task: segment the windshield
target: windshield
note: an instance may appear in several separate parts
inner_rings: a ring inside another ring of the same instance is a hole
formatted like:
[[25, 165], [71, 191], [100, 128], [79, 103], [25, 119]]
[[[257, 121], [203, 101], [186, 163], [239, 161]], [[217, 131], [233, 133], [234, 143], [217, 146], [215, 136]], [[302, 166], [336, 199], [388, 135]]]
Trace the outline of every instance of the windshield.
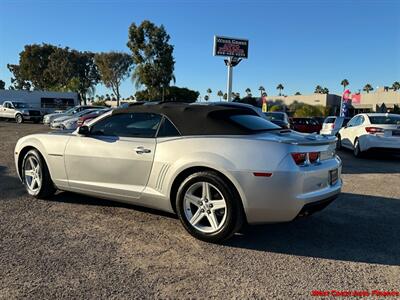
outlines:
[[63, 113], [65, 113], [65, 114], [69, 115], [73, 115], [76, 111], [77, 107], [72, 107], [74, 108], [71, 108]]
[[283, 121], [285, 120], [284, 118], [284, 114], [280, 113], [276, 113], [266, 112], [264, 114], [268, 120], [279, 120]]
[[400, 115], [387, 115], [385, 116], [369, 116], [369, 117], [371, 124], [389, 124], [400, 125]]
[[283, 129], [282, 128], [261, 117], [254, 115], [233, 115], [229, 117], [232, 121], [241, 126], [252, 131], [268, 131], [272, 130]]
[[21, 108], [27, 108], [29, 107], [28, 104], [20, 102], [13, 102], [13, 106], [16, 108], [20, 109]]

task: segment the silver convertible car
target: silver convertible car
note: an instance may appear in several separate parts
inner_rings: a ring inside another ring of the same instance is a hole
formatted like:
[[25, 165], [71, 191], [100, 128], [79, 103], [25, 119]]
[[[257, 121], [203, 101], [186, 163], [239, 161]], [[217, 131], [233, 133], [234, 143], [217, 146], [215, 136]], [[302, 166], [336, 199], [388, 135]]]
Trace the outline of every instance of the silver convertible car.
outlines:
[[290, 221], [298, 217], [308, 215], [325, 207], [337, 197], [341, 189], [341, 161], [335, 154], [335, 137], [302, 134], [281, 128], [261, 117], [257, 111], [246, 105], [162, 103], [154, 105], [139, 105], [113, 110], [101, 116], [87, 126], [82, 126], [74, 132], [29, 135], [20, 139], [15, 147], [15, 161], [18, 173], [28, 193], [36, 198], [49, 197], [58, 190], [75, 192], [158, 209], [176, 213], [187, 231], [197, 238], [210, 242], [219, 242], [228, 238], [238, 231], [244, 222], [252, 224]]

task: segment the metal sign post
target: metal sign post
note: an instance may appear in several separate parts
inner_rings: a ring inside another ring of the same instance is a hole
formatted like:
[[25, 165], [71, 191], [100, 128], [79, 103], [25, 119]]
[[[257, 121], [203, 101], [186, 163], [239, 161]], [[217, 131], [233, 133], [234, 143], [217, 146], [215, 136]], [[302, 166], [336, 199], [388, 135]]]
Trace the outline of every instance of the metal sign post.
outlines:
[[242, 58], [248, 58], [248, 40], [242, 39], [231, 38], [219, 36], [214, 36], [214, 56], [224, 56], [229, 58], [224, 60], [228, 70], [227, 81], [227, 100], [230, 101], [232, 100], [232, 87], [233, 67], [237, 65], [241, 62]]

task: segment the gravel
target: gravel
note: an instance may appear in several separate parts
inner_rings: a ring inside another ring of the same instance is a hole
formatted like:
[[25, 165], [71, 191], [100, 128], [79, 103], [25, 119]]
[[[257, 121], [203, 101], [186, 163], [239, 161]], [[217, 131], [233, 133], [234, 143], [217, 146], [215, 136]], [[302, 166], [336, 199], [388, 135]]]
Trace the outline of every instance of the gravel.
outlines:
[[363, 159], [354, 159], [350, 152], [342, 152], [344, 188], [340, 197], [321, 213], [289, 223], [247, 227], [223, 245], [209, 244], [196, 240], [187, 234], [175, 216], [157, 211], [61, 191], [50, 200], [36, 200], [27, 195], [17, 177], [13, 159], [13, 149], [18, 138], [31, 133], [48, 131], [47, 126], [27, 123], [21, 124], [0, 121], [0, 299], [39, 298], [43, 299], [66, 298], [204, 298], [310, 298], [312, 290], [399, 290], [400, 264], [400, 161], [399, 157], [381, 157], [377, 155]]

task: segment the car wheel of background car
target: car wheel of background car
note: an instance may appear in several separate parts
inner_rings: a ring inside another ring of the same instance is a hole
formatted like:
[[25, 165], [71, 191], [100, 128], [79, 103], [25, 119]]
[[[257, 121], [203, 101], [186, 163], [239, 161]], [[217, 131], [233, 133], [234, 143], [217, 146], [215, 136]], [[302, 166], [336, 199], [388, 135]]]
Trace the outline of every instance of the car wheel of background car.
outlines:
[[337, 136], [336, 149], [339, 150], [342, 148], [341, 140], [341, 136], [338, 134]]
[[358, 138], [357, 137], [354, 143], [354, 147], [353, 152], [354, 156], [359, 158], [360, 156], [361, 158], [362, 154], [360, 147]]
[[36, 198], [45, 198], [50, 196], [54, 194], [56, 190], [52, 181], [46, 164], [44, 160], [40, 154], [37, 150], [30, 150], [25, 156], [22, 164], [22, 168], [21, 172], [24, 185], [28, 193]]
[[16, 123], [19, 123], [17, 124], [23, 123], [23, 118], [21, 114], [17, 114], [15, 117]]
[[185, 229], [192, 235], [197, 238], [209, 242], [220, 242], [228, 238], [241, 228], [243, 220], [243, 213], [239, 198], [232, 190], [228, 183], [216, 173], [208, 171], [193, 173], [183, 181], [178, 191], [176, 201], [176, 206], [178, 215]]

